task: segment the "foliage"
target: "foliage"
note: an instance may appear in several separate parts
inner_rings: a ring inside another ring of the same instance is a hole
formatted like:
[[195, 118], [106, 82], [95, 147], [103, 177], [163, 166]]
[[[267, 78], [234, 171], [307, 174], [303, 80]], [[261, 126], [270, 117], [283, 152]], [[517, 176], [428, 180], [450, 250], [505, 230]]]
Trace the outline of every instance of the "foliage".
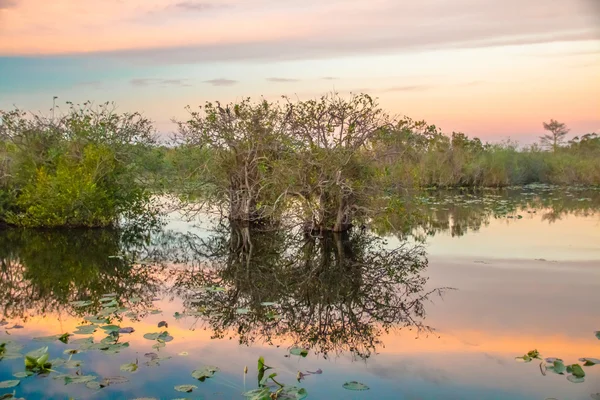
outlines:
[[542, 145], [551, 148], [553, 152], [556, 152], [558, 148], [565, 139], [565, 136], [568, 134], [569, 130], [564, 123], [561, 123], [553, 119], [551, 119], [549, 123], [544, 122], [543, 126], [545, 130], [551, 132], [540, 137]]
[[154, 131], [150, 122], [139, 114], [117, 114], [113, 105], [106, 103], [94, 108], [89, 102], [79, 106], [70, 104], [67, 112], [60, 117], [52, 118], [27, 113], [17, 109], [10, 111], [0, 111], [0, 210], [0, 223], [28, 227], [101, 227], [117, 225], [122, 218], [148, 217], [154, 214], [150, 201], [150, 194], [140, 180], [141, 166], [135, 162], [137, 155], [154, 142]]

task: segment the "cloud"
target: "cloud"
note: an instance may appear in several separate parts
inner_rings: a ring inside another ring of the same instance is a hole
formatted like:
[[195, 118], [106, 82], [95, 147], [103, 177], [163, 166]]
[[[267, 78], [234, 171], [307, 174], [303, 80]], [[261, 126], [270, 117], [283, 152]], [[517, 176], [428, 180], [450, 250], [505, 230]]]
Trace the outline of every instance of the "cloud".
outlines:
[[[562, 41], [599, 40], [600, 32], [597, 16], [589, 5], [598, 0], [549, 1], [545, 0], [456, 0], [452, 2], [437, 0], [423, 0], [416, 2], [403, 2], [396, 0], [375, 0], [376, 7], [372, 1], [358, 0], [324, 2], [317, 0], [289, 1], [259, 0], [229, 0], [225, 3], [207, 0], [154, 0], [129, 0], [117, 8], [109, 1], [93, 2], [81, 12], [80, 0], [63, 0], [65, 6], [58, 12], [50, 0], [30, 0], [17, 9], [23, 17], [3, 21], [0, 54], [59, 54], [98, 53], [129, 60], [137, 60], [153, 64], [240, 60], [277, 60], [331, 58], [348, 55], [389, 53], [543, 43]], [[231, 11], [206, 17], [195, 12], [192, 18], [182, 11], [167, 19], [147, 14], [159, 10], [204, 11], [222, 4]], [[51, 26], [59, 29], [41, 40], [38, 26]]]
[[182, 1], [174, 4], [174, 8], [181, 9], [187, 11], [205, 11], [210, 10], [215, 8], [215, 4], [205, 2], [189, 1]]
[[203, 82], [210, 84], [214, 86], [231, 86], [237, 83], [238, 83], [238, 81], [229, 79], [221, 78], [217, 78], [219, 79], [214, 79], [205, 81]]
[[297, 82], [301, 80], [294, 78], [288, 78], [270, 77], [272, 78], [268, 78], [265, 80], [272, 82], [284, 83], [289, 82]]
[[135, 78], [130, 80], [130, 84], [137, 87], [143, 87], [151, 85], [157, 85], [165, 87], [168, 86], [175, 86], [188, 87], [192, 85], [187, 82], [187, 79], [166, 79], [144, 78]]
[[325, 80], [336, 80], [339, 78], [335, 77], [327, 76], [328, 77], [323, 77], [320, 79]]
[[17, 4], [17, 0], [0, 0], [0, 10], [5, 9], [12, 8], [16, 6]]
[[423, 91], [427, 90], [431, 88], [431, 86], [427, 85], [407, 85], [403, 86], [399, 86], [387, 88], [382, 90], [382, 92], [408, 92], [419, 91]]

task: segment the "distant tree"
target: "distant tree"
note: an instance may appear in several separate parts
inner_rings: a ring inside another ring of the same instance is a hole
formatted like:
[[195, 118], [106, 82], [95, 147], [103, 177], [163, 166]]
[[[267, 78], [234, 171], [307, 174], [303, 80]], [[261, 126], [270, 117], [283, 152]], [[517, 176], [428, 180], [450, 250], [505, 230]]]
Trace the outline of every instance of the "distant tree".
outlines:
[[564, 142], [566, 136], [570, 130], [566, 126], [564, 123], [561, 123], [553, 119], [551, 119], [549, 123], [544, 122], [543, 126], [545, 130], [551, 132], [548, 134], [546, 134], [540, 137], [542, 145], [553, 148], [552, 149], [554, 153], [563, 141]]

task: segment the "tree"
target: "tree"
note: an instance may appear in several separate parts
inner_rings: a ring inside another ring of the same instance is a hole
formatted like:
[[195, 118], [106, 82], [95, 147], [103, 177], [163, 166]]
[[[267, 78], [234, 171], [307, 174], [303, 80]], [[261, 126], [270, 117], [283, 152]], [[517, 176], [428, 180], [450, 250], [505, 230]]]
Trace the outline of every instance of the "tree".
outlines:
[[272, 217], [285, 192], [274, 178], [274, 171], [285, 152], [282, 126], [284, 115], [279, 105], [263, 101], [254, 104], [248, 98], [238, 103], [222, 106], [218, 103], [206, 103], [203, 109], [196, 111], [189, 109], [190, 119], [177, 122], [179, 129], [176, 139], [186, 149], [197, 155], [203, 151], [203, 157], [197, 157], [187, 165], [188, 172], [184, 173], [182, 191], [183, 198], [194, 204], [199, 194], [209, 203], [219, 206], [223, 214], [232, 220], [253, 223], [262, 223]]
[[553, 152], [556, 152], [561, 143], [564, 142], [565, 136], [568, 134], [569, 130], [564, 123], [561, 123], [553, 119], [551, 119], [549, 123], [544, 122], [543, 126], [545, 130], [551, 132], [548, 134], [546, 134], [540, 137], [542, 145], [549, 147], [551, 147]]

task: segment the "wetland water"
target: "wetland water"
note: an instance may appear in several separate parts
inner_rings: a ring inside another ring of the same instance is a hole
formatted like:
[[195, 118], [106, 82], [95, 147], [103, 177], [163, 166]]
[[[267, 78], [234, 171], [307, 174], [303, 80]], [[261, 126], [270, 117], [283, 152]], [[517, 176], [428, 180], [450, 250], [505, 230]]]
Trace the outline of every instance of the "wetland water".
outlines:
[[[600, 391], [600, 365], [584, 366], [584, 379], [554, 373], [544, 358], [557, 356], [570, 366], [583, 357], [600, 359], [600, 271], [600, 190], [535, 187], [471, 194], [452, 193], [420, 195], [407, 202], [405, 215], [390, 215], [369, 225], [370, 229], [314, 238], [292, 229], [258, 233], [241, 228], [206, 223], [196, 227], [173, 216], [162, 230], [148, 237], [137, 232], [0, 230], [0, 343], [0, 387], [0, 395], [14, 392], [16, 399], [133, 399], [137, 398], [244, 399], [243, 393], [258, 388], [257, 360], [262, 356], [277, 382], [286, 385], [278, 398], [338, 399], [590, 399]], [[23, 355], [48, 345], [48, 366], [25, 368]], [[536, 348], [543, 359], [520, 364], [514, 359]], [[277, 390], [277, 384], [268, 378], [260, 399]], [[189, 394], [174, 390], [177, 385], [196, 385]]]

